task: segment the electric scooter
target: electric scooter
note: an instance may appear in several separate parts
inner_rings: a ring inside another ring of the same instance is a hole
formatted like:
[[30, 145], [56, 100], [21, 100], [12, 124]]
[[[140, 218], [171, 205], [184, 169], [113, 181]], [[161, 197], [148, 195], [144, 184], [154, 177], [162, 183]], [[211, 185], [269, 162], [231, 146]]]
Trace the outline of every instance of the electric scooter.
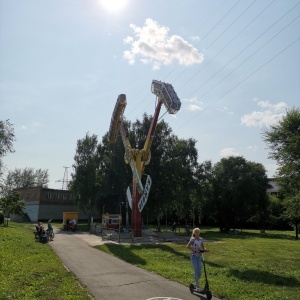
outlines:
[[[200, 290], [200, 291], [196, 289], [196, 287], [192, 282], [189, 287], [191, 293], [200, 297], [202, 295], [206, 295], [207, 299], [211, 300], [212, 298], [212, 294], [209, 288], [209, 283], [207, 277], [205, 262], [204, 257], [202, 257], [202, 262], [204, 271], [205, 279], [205, 284], [204, 288]], [[209, 251], [200, 250], [200, 253], [208, 252]]]

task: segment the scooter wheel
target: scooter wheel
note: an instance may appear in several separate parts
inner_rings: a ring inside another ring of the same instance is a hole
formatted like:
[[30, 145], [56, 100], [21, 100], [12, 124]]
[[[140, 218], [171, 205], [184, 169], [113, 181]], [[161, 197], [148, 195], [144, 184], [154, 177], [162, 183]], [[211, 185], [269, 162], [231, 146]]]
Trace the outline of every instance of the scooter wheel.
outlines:
[[207, 291], [206, 296], [208, 300], [211, 300], [212, 299], [212, 295], [211, 291]]
[[193, 294], [193, 292], [195, 288], [194, 284], [191, 283], [189, 287], [191, 293]]

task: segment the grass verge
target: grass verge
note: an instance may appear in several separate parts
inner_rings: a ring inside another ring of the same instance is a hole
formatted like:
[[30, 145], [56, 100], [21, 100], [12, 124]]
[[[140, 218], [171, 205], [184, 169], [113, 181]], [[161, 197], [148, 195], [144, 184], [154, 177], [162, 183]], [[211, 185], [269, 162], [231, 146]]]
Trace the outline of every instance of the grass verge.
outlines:
[[[205, 254], [208, 275], [211, 289], [214, 295], [227, 300], [244, 300], [263, 299], [268, 300], [299, 299], [300, 291], [300, 241], [295, 241], [293, 232], [271, 232], [263, 235], [257, 231], [248, 230], [236, 235], [222, 235], [214, 228], [201, 228], [201, 236], [208, 240], [207, 247], [211, 252]], [[0, 299], [18, 299], [33, 300], [37, 299], [54, 300], [76, 299], [85, 300], [90, 298], [86, 289], [80, 286], [75, 276], [64, 268], [61, 262], [49, 245], [36, 242], [33, 235], [34, 224], [26, 224], [10, 223], [8, 227], [0, 227]], [[192, 269], [189, 258], [189, 254], [184, 244], [174, 243], [167, 243], [154, 245], [124, 245], [108, 244], [101, 246], [97, 246], [98, 249], [119, 257], [125, 261], [161, 275], [167, 278], [183, 283], [187, 286], [193, 279]]]
[[[205, 254], [208, 277], [213, 295], [230, 300], [269, 299], [267, 300], [299, 299], [300, 291], [300, 241], [295, 241], [293, 232], [271, 232], [263, 235], [257, 231], [245, 231], [233, 236], [220, 234], [217, 229], [201, 229], [201, 237], [210, 240], [206, 245], [210, 252]], [[193, 279], [193, 274], [188, 252], [184, 244], [168, 243], [156, 245], [122, 245], [108, 244], [97, 246], [98, 249], [114, 255], [130, 263], [156, 273], [166, 278], [180, 282], [188, 286]], [[202, 287], [204, 277], [202, 275]]]
[[90, 300], [87, 290], [79, 285], [79, 282], [74, 275], [66, 270], [63, 265], [52, 249], [49, 244], [43, 244], [34, 239], [33, 230], [34, 232], [34, 224], [15, 223], [11, 222], [8, 227], [0, 227], [0, 299], [4, 300], [8, 299], [33, 300], [37, 299], [52, 300]]

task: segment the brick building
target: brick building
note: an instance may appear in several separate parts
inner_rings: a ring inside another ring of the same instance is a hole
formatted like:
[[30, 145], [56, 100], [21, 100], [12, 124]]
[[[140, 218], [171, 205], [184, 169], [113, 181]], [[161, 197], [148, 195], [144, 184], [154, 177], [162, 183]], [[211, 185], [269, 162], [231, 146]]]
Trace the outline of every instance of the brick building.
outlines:
[[[51, 219], [56, 220], [63, 220], [63, 212], [78, 212], [79, 220], [88, 220], [88, 214], [83, 212], [79, 210], [75, 203], [73, 198], [69, 191], [65, 190], [60, 190], [37, 187], [31, 188], [23, 188], [15, 190], [21, 194], [22, 198], [25, 202], [25, 207], [24, 212], [28, 217], [29, 221], [36, 222], [42, 220], [47, 220]], [[15, 215], [13, 219], [15, 219]]]

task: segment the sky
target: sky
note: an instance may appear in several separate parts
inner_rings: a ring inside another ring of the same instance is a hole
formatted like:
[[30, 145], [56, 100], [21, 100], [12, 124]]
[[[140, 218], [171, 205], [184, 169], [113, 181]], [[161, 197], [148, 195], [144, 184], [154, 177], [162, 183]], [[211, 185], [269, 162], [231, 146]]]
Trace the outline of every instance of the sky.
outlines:
[[8, 120], [13, 124], [16, 137], [14, 144], [15, 153], [8, 154], [3, 159], [7, 171], [22, 168], [47, 169], [49, 174], [49, 188], [61, 189], [66, 170], [70, 181], [78, 139], [84, 138], [87, 133], [97, 135], [99, 143], [108, 131], [113, 110], [119, 94], [126, 94], [127, 104], [124, 115], [130, 121], [142, 120], [143, 114], [154, 115], [156, 98], [150, 91], [153, 78], [172, 84], [182, 104], [179, 113], [170, 116], [163, 106], [160, 115], [179, 138], [196, 140], [199, 164], [208, 159], [215, 163], [228, 156], [243, 156], [246, 160], [264, 164], [268, 177], [276, 176], [276, 161], [268, 159], [269, 149], [262, 136], [263, 130], [277, 124], [290, 108], [299, 107], [300, 79], [300, 2], [292, 0], [242, 0], [171, 0], [50, 0], [0, 0], [0, 121]]

